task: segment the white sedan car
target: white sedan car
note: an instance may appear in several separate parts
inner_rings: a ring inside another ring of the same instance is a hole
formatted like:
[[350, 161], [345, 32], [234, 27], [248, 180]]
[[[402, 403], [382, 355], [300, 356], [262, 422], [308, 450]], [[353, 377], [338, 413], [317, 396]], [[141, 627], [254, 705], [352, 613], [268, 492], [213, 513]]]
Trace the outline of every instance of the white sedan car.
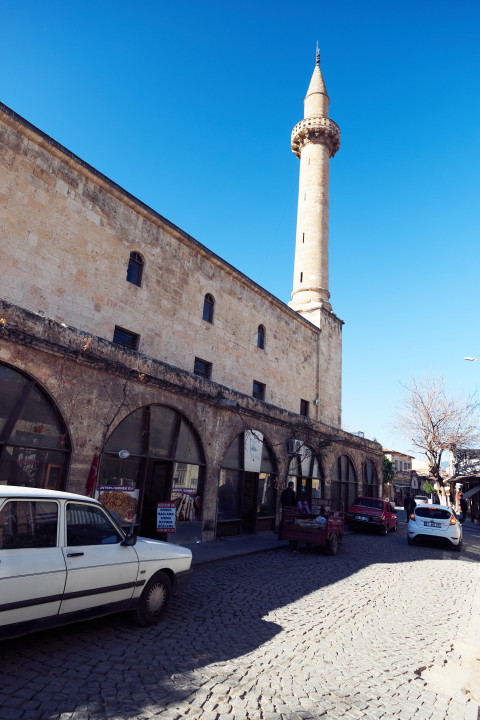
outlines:
[[460, 551], [462, 544], [462, 526], [452, 509], [447, 506], [436, 504], [421, 504], [417, 505], [409, 517], [407, 531], [407, 539], [409, 544], [413, 544], [415, 541], [428, 540], [443, 540], [456, 550]]
[[40, 489], [1, 485], [0, 490], [0, 639], [123, 610], [132, 610], [137, 623], [146, 626], [157, 623], [168, 605], [172, 595], [184, 588], [190, 581], [192, 554], [189, 549], [124, 533], [99, 501], [79, 495]]

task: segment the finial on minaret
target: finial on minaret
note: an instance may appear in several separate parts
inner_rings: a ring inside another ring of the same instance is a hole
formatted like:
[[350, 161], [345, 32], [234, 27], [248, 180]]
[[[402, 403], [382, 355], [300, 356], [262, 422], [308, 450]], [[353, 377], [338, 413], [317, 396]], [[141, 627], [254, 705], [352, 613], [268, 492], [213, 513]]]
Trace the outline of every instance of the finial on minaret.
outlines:
[[318, 44], [318, 40], [316, 46], [316, 66], [320, 67], [320, 53]]

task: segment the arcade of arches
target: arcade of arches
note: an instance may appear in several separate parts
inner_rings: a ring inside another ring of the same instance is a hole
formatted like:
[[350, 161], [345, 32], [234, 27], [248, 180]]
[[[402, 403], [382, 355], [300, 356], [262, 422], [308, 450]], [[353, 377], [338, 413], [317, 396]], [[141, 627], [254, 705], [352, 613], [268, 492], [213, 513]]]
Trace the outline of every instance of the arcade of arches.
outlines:
[[[357, 465], [362, 474], [360, 489], [354, 464], [349, 456], [341, 453], [330, 467], [331, 483], [325, 475], [322, 459], [307, 445], [302, 446], [298, 453], [287, 458], [281, 475], [271, 444], [260, 430], [245, 430], [233, 438], [224, 453], [215, 481], [217, 487], [214, 495], [205, 493], [207, 466], [203, 440], [190, 420], [170, 405], [153, 403], [134, 410], [114, 428], [105, 445], [100, 464], [96, 494], [109, 509], [117, 514], [123, 525], [131, 525], [141, 535], [183, 543], [201, 540], [204, 517], [215, 517], [216, 537], [275, 530], [278, 519], [278, 496], [287, 478], [294, 481], [297, 494], [305, 493], [313, 510], [325, 493], [342, 500], [347, 507], [358, 493], [379, 498], [382, 490], [375, 462], [367, 459]], [[72, 450], [69, 430], [54, 401], [34, 378], [2, 361], [0, 365], [0, 484], [18, 485], [69, 490], [68, 476]], [[168, 536], [157, 533], [157, 502], [175, 504], [176, 531]], [[209, 496], [208, 514], [202, 505]]]

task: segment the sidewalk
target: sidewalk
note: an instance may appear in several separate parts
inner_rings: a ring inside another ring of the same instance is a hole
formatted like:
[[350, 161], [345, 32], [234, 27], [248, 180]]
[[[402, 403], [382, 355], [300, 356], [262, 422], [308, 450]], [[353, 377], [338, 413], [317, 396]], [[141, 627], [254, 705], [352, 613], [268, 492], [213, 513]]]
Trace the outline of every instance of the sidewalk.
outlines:
[[226, 538], [206, 543], [185, 544], [184, 547], [188, 547], [192, 552], [192, 565], [196, 566], [220, 560], [258, 553], [270, 550], [276, 550], [288, 547], [288, 541], [284, 540], [278, 540], [277, 534], [273, 532], [268, 532], [255, 535], [244, 535]]

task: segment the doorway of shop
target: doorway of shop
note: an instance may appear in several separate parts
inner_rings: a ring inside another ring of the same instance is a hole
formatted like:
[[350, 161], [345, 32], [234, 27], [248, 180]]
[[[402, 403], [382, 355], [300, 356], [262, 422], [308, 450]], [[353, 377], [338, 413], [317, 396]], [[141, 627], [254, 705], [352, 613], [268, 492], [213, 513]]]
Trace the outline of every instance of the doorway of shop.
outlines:
[[140, 523], [140, 536], [156, 539], [165, 539], [164, 534], [157, 532], [157, 503], [169, 501], [171, 497], [172, 463], [168, 461], [150, 460], [147, 466], [147, 473], [145, 481], [144, 492]]

